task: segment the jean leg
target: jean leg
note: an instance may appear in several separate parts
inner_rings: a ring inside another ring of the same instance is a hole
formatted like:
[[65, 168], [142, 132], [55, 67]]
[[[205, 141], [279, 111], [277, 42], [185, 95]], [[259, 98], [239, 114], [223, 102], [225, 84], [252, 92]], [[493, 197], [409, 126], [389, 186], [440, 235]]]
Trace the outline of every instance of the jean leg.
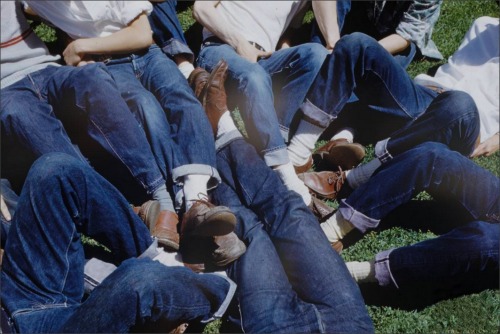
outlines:
[[405, 247], [395, 249], [377, 254], [376, 263], [376, 275], [381, 285], [392, 285], [399, 288], [410, 288], [422, 285], [429, 286], [435, 290], [444, 291], [453, 295], [476, 292], [489, 288], [498, 288], [499, 276], [499, 244], [500, 224], [496, 223], [489, 223], [482, 221], [473, 221], [436, 238]]
[[476, 105], [473, 100], [467, 93], [459, 91], [450, 91], [441, 94], [435, 98], [423, 115], [406, 127], [395, 132], [387, 141], [377, 145], [375, 155], [384, 162], [392, 156], [397, 155], [417, 145], [426, 141], [440, 142], [446, 145], [452, 150], [457, 151], [466, 156], [470, 155], [474, 148], [479, 132], [479, 116]]
[[52, 153], [42, 157], [33, 165], [20, 197], [17, 209], [9, 233], [2, 266], [2, 302], [12, 316], [45, 308], [66, 307], [79, 304], [83, 296], [83, 274], [84, 258], [83, 249], [80, 239], [80, 233], [92, 238], [110, 249], [115, 263], [140, 255], [148, 248], [152, 241], [148, 229], [117, 190], [85, 164], [61, 153]]
[[437, 200], [442, 200], [455, 203], [457, 207], [465, 210], [469, 215], [471, 220], [482, 219], [487, 220], [498, 219], [499, 215], [498, 206], [500, 199], [500, 180], [496, 177], [459, 153], [448, 149], [444, 144], [427, 142], [399, 155], [378, 169], [368, 182], [358, 188], [346, 199], [342, 200], [339, 209], [343, 216], [362, 232], [366, 232], [370, 228], [375, 228], [382, 218], [398, 206], [411, 200], [413, 196], [424, 190], [428, 192]]
[[218, 166], [231, 166], [219, 168], [223, 179], [233, 179], [234, 190], [244, 205], [249, 208], [260, 218], [274, 245], [290, 282], [300, 299], [316, 305], [326, 332], [361, 332], [373, 330], [372, 324], [365, 307], [360, 291], [351, 278], [342, 259], [330, 246], [316, 219], [297, 194], [286, 189], [279, 180], [278, 176], [260, 160], [254, 149], [243, 140], [239, 139], [233, 141], [218, 151]]
[[148, 17], [156, 44], [160, 47], [165, 54], [171, 57], [180, 54], [187, 56], [191, 61], [194, 61], [194, 54], [187, 45], [181, 25], [177, 17], [176, 9], [177, 1], [175, 0], [169, 0], [162, 2], [153, 2], [153, 10]]
[[153, 46], [149, 51], [138, 63], [144, 61], [141, 81], [144, 86], [155, 95], [166, 114], [171, 128], [171, 137], [185, 155], [188, 162], [187, 165], [176, 167], [172, 172], [174, 180], [182, 181], [182, 177], [189, 174], [199, 174], [213, 176], [209, 182], [209, 188], [216, 186], [221, 181], [215, 166], [215, 146], [211, 127], [203, 109], [186, 80], [182, 75], [173, 61], [164, 55], [159, 48]]
[[413, 83], [412, 79], [393, 57], [371, 37], [360, 33], [354, 33], [343, 37], [337, 42], [332, 54], [328, 57], [310, 89], [306, 102], [301, 109], [305, 114], [319, 122], [331, 121], [338, 115], [353, 93], [372, 110], [409, 120], [414, 120], [424, 112], [437, 94], [431, 90]]
[[190, 321], [206, 321], [213, 318], [214, 314], [228, 302], [228, 294], [230, 290], [230, 284], [224, 278], [209, 274], [199, 275], [183, 267], [168, 267], [155, 261], [147, 259], [129, 259], [123, 263], [95, 289], [87, 300], [75, 310], [60, 328], [60, 332], [67, 333], [94, 333], [98, 332], [117, 333], [129, 332], [132, 327], [162, 321], [165, 331], [174, 329], [182, 323]]
[[201, 51], [198, 60], [199, 66], [211, 71], [219, 60], [223, 59], [229, 64], [228, 76], [226, 87], [235, 87], [238, 94], [242, 96], [243, 103], [239, 106], [242, 118], [250, 141], [264, 158], [268, 166], [274, 166], [289, 163], [288, 154], [286, 150], [286, 146], [281, 133], [277, 115], [274, 106], [274, 99], [271, 76], [264, 68], [257, 63], [251, 63], [237, 54], [233, 48], [226, 44], [205, 46]]
[[154, 158], [143, 131], [139, 130], [138, 124], [135, 120], [117, 88], [116, 84], [103, 63], [98, 63], [80, 67], [60, 67], [48, 83], [48, 101], [55, 106], [56, 115], [64, 121], [73, 122], [77, 117], [81, 117], [87, 125], [87, 131], [89, 136], [125, 165], [129, 171], [150, 195], [165, 181], [157, 165], [151, 164]]
[[[229, 178], [224, 180], [212, 194], [213, 201], [219, 205], [227, 205], [239, 220], [234, 233], [247, 244], [247, 250], [241, 257], [228, 268], [228, 276], [238, 284], [237, 294], [240, 310], [242, 328], [246, 332], [280, 333], [319, 332], [324, 332], [324, 326], [319, 316], [316, 306], [300, 300], [290, 284], [279, 257], [273, 244], [258, 217], [241, 203], [237, 194], [234, 190], [234, 180]], [[231, 167], [222, 159], [218, 159], [218, 165], [221, 175], [229, 176]]]
[[309, 89], [316, 77], [328, 53], [326, 49], [320, 45], [313, 43], [307, 43], [295, 47], [279, 50], [273, 53], [272, 57], [260, 60], [258, 63], [271, 75], [276, 94], [274, 103], [280, 124], [285, 134], [285, 139], [288, 140], [288, 131], [295, 115], [303, 102]]

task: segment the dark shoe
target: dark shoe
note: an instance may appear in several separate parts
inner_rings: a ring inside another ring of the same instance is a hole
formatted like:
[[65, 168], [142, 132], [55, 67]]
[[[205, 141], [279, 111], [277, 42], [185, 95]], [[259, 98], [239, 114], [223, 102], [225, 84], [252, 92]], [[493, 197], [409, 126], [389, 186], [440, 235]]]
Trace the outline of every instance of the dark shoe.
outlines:
[[188, 79], [189, 84], [194, 92], [196, 97], [200, 100], [200, 96], [207, 83], [210, 76], [210, 74], [205, 70], [203, 68], [197, 67], [190, 75]]
[[232, 262], [236, 260], [245, 253], [246, 247], [244, 243], [238, 238], [234, 232], [233, 232], [226, 235], [213, 237], [213, 241], [217, 247], [212, 253], [212, 260], [215, 265], [220, 267], [225, 266]]
[[328, 218], [333, 214], [335, 210], [319, 199], [313, 196], [312, 195], [312, 200], [308, 207], [310, 208], [314, 215], [318, 218], [319, 222], [322, 222]]
[[177, 225], [179, 221], [177, 214], [174, 212], [166, 210], [160, 210], [160, 205], [158, 201], [148, 201], [139, 207], [135, 207], [134, 210], [144, 222], [149, 229], [152, 236], [156, 237], [160, 245], [172, 250], [179, 250], [179, 235], [177, 231]]
[[296, 166], [294, 165], [295, 172], [298, 174], [307, 172], [312, 166], [313, 164], [313, 159], [311, 155], [308, 160], [305, 164], [298, 166]]
[[361, 162], [365, 156], [365, 150], [363, 146], [357, 143], [350, 143], [345, 139], [338, 139], [330, 141], [316, 150], [314, 155], [323, 161], [331, 169], [336, 169], [338, 165], [344, 170], [348, 170], [353, 168]]
[[181, 235], [202, 236], [219, 236], [228, 234], [233, 231], [236, 225], [236, 217], [230, 210], [230, 209], [224, 206], [216, 206], [204, 200], [197, 200], [188, 211], [184, 214], [181, 225]]
[[224, 112], [228, 111], [227, 104], [227, 98], [224, 85], [227, 75], [228, 65], [224, 60], [220, 60], [218, 64], [213, 69], [205, 86], [198, 97], [201, 103], [204, 108], [213, 130], [214, 135], [216, 135], [219, 121]]
[[337, 172], [324, 171], [322, 172], [313, 172], [298, 174], [299, 180], [300, 178], [309, 189], [312, 194], [321, 198], [328, 199], [332, 200], [337, 198], [338, 193], [341, 189], [344, 183], [346, 178], [345, 173], [341, 171]]

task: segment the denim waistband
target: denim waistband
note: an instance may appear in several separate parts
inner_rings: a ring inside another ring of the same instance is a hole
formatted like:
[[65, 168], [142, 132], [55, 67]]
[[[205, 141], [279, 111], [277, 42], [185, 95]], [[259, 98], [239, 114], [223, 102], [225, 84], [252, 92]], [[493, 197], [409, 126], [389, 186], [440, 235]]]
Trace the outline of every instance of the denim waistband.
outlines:
[[[216, 36], [210, 36], [203, 41], [202, 45], [204, 46], [208, 46], [214, 44], [218, 45], [219, 44], [228, 44]], [[248, 41], [249, 43], [250, 44], [256, 48], [261, 51], [266, 52], [266, 50], [256, 42]]]

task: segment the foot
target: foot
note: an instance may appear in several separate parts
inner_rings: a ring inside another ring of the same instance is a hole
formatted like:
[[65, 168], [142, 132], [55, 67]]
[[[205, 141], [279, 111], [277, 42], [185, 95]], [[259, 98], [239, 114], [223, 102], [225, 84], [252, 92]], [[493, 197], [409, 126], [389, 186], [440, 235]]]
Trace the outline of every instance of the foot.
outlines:
[[244, 243], [238, 238], [234, 232], [233, 232], [226, 235], [213, 237], [213, 242], [216, 246], [215, 250], [211, 253], [212, 260], [215, 265], [220, 267], [225, 266], [232, 262], [236, 260], [245, 253], [246, 247]]
[[365, 155], [365, 148], [361, 145], [357, 143], [351, 143], [346, 140], [348, 139], [338, 139], [330, 141], [316, 150], [314, 155], [324, 162], [331, 169], [335, 168], [339, 166], [344, 170], [348, 170], [358, 165], [363, 159]]
[[202, 92], [207, 83], [210, 76], [210, 74], [204, 69], [200, 67], [197, 67], [190, 75], [188, 79], [188, 82], [194, 92], [196, 97], [200, 99], [201, 92]]
[[333, 214], [335, 210], [326, 204], [326, 203], [319, 199], [313, 196], [311, 202], [312, 203], [308, 206], [316, 217], [318, 218], [319, 222], [323, 222], [326, 219], [332, 214]]
[[228, 234], [233, 231], [236, 225], [236, 217], [230, 210], [230, 209], [224, 206], [216, 206], [204, 200], [197, 200], [183, 216], [181, 227], [181, 235], [200, 236], [219, 236]]
[[134, 210], [144, 222], [149, 229], [152, 236], [156, 237], [160, 245], [172, 250], [179, 250], [179, 234], [177, 231], [177, 227], [179, 220], [177, 214], [174, 212], [166, 210], [160, 210], [160, 205], [158, 201], [148, 201], [139, 207], [135, 207]]
[[304, 183], [309, 189], [312, 194], [320, 198], [333, 200], [337, 198], [338, 194], [342, 188], [346, 178], [345, 172], [341, 171], [336, 172], [325, 171], [321, 172], [312, 172], [299, 174], [298, 176]]

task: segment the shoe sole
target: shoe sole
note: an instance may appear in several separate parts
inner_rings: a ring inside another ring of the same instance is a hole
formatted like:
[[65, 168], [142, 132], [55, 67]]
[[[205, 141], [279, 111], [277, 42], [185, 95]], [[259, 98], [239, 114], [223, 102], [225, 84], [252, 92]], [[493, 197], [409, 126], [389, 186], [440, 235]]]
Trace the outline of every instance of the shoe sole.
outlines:
[[198, 225], [191, 231], [185, 233], [193, 236], [197, 236], [206, 237], [227, 235], [233, 231], [236, 225], [236, 218], [232, 212], [227, 208], [219, 207], [211, 209], [209, 213], [205, 216], [205, 220]]
[[365, 149], [360, 145], [350, 144], [336, 146], [331, 148], [329, 152], [322, 152], [318, 154], [325, 163], [331, 168], [335, 169], [339, 166], [344, 170], [348, 170], [353, 168], [358, 165], [362, 161], [365, 156]]

